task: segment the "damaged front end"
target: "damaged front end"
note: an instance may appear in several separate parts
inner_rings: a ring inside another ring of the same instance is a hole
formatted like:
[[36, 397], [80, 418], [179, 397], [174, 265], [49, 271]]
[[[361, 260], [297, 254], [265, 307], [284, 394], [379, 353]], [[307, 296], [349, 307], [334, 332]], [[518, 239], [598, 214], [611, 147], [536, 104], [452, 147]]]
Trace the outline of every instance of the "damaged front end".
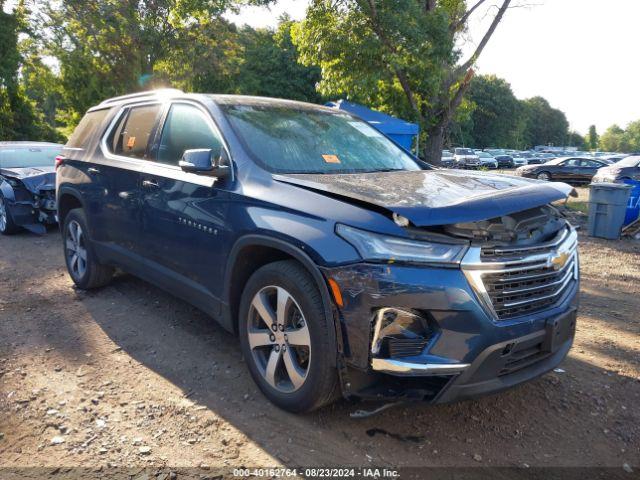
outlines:
[[30, 168], [28, 169], [13, 169], [3, 171], [0, 184], [7, 212], [16, 226], [24, 228], [36, 234], [46, 234], [46, 226], [56, 224], [57, 222], [55, 190], [55, 172], [41, 168]]
[[372, 399], [421, 400], [436, 403], [448, 402], [496, 392], [539, 376], [557, 366], [566, 355], [572, 343], [575, 330], [579, 274], [576, 232], [559, 211], [551, 205], [546, 204], [484, 220], [423, 227], [407, 224], [405, 230], [413, 242], [424, 241], [426, 250], [439, 242], [455, 245], [456, 255], [443, 262], [398, 261], [397, 257], [384, 261], [367, 259], [355, 244], [364, 261], [357, 264], [325, 269], [324, 274], [340, 286], [344, 304], [339, 311], [347, 367], [343, 373], [343, 388], [347, 396]]

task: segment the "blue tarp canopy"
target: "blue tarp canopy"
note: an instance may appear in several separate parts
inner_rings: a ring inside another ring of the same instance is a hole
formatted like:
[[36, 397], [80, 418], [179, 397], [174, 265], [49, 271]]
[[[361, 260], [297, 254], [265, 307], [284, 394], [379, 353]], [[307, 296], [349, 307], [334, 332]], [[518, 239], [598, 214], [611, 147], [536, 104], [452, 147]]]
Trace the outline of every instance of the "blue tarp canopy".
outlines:
[[335, 102], [328, 102], [326, 106], [343, 110], [358, 116], [375, 128], [392, 139], [397, 143], [407, 150], [412, 151], [414, 137], [419, 134], [419, 126], [394, 117], [378, 111], [372, 110], [364, 106], [344, 100], [339, 100]]

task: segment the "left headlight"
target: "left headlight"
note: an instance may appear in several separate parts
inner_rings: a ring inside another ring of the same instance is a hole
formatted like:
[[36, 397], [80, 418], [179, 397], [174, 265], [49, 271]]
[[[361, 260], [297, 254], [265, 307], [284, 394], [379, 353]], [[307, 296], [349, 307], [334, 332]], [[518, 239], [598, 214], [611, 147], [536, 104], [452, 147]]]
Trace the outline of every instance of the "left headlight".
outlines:
[[358, 229], [340, 224], [336, 224], [336, 233], [353, 246], [364, 260], [389, 263], [400, 262], [457, 265], [460, 262], [466, 250], [466, 245], [447, 244], [408, 239], [379, 234]]

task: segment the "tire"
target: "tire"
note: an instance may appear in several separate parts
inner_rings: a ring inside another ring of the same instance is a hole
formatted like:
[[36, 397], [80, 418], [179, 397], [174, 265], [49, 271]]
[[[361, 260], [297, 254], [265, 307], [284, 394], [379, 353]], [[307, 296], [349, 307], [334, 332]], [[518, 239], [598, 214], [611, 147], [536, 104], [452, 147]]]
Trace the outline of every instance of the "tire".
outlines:
[[108, 284], [112, 278], [114, 271], [112, 267], [100, 264], [97, 260], [89, 235], [86, 218], [84, 210], [78, 208], [70, 211], [66, 216], [62, 230], [64, 258], [70, 276], [77, 287], [84, 290], [102, 287]]
[[7, 235], [11, 235], [17, 233], [22, 229], [17, 225], [15, 224], [8, 206], [2, 194], [0, 194], [0, 234]]
[[545, 171], [538, 173], [536, 177], [537, 179], [547, 181], [551, 181], [551, 174], [548, 172]]
[[[248, 281], [241, 298], [239, 317], [239, 332], [242, 352], [252, 377], [262, 392], [272, 403], [285, 410], [296, 413], [312, 411], [333, 401], [338, 393], [338, 379], [335, 361], [337, 350], [333, 332], [333, 320], [326, 318], [320, 293], [312, 277], [298, 262], [291, 260], [271, 263], [258, 269]], [[278, 315], [278, 306], [283, 306], [282, 315]]]

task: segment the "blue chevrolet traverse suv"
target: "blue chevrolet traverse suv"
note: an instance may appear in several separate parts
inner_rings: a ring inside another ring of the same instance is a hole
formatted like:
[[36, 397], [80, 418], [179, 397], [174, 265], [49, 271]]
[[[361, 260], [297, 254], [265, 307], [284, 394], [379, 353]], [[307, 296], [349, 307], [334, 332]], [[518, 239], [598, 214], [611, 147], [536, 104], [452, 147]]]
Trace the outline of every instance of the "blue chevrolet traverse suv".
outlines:
[[66, 262], [70, 276], [80, 289], [106, 286], [117, 268], [141, 277], [204, 310], [237, 336], [252, 378], [272, 403], [293, 412], [310, 411], [338, 398], [416, 400], [443, 403], [495, 392], [542, 375], [562, 362], [572, 344], [575, 328], [579, 276], [576, 232], [553, 204], [574, 192], [568, 185], [487, 173], [437, 169], [418, 160], [363, 121], [343, 111], [293, 101], [241, 96], [187, 94], [174, 90], [159, 90], [110, 99], [88, 110], [57, 161], [57, 200]]

